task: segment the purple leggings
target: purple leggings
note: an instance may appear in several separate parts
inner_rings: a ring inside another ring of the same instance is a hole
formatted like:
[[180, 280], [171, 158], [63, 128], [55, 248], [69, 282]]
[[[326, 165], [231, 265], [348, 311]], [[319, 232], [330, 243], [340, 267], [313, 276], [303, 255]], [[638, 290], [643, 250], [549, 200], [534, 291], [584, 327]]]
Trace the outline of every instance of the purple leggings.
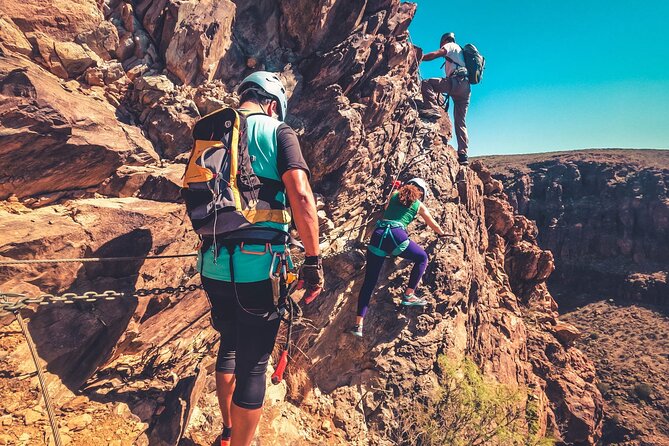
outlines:
[[[381, 257], [374, 254], [367, 249], [365, 277], [358, 299], [357, 315], [363, 317], [366, 315], [373, 291], [378, 281], [381, 270], [385, 261], [385, 257]], [[411, 240], [408, 246], [399, 256], [414, 262], [408, 284], [408, 288], [416, 289], [427, 267], [428, 257], [425, 251], [418, 245]], [[405, 230], [401, 228], [396, 228], [391, 230], [394, 238], [398, 244], [403, 242], [409, 238]], [[377, 247], [384, 232], [383, 228], [377, 228], [372, 235], [370, 244]], [[387, 252], [391, 252], [396, 246], [389, 235], [383, 241], [381, 248]]]

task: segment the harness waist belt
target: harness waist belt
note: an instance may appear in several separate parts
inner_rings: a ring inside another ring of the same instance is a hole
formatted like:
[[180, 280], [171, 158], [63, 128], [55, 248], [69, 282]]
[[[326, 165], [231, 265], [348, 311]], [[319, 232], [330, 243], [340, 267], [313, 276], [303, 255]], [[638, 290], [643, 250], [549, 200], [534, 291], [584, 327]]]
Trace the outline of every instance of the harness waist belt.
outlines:
[[296, 241], [287, 233], [279, 229], [267, 228], [253, 227], [239, 230], [230, 233], [214, 236], [206, 236], [202, 237], [202, 243], [201, 250], [205, 251], [211, 247], [215, 239], [216, 245], [228, 247], [242, 245], [240, 244], [264, 245], [268, 244], [273, 245], [280, 245], [293, 244], [300, 247], [300, 243]]

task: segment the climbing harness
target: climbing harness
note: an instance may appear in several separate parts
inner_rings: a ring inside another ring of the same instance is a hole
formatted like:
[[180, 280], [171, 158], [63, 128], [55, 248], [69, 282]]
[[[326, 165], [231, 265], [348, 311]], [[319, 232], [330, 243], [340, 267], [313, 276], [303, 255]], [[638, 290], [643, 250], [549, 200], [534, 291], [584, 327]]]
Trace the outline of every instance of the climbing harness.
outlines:
[[[401, 228], [406, 230], [405, 226], [400, 222], [389, 220], [378, 220], [376, 227], [379, 228], [384, 229], [383, 235], [381, 237], [378, 246], [369, 245], [368, 249], [371, 253], [380, 257], [395, 257], [404, 251], [410, 243], [409, 239], [405, 240], [404, 242], [398, 243], [392, 233], [392, 229]], [[382, 249], [383, 242], [389, 235], [395, 247], [390, 253]]]
[[[290, 254], [290, 246], [296, 246], [302, 249], [302, 245], [283, 231], [270, 228], [263, 228], [253, 227], [217, 237], [218, 241], [204, 239], [202, 249], [217, 249], [219, 245], [228, 251], [230, 278], [233, 288], [237, 305], [241, 310], [250, 315], [263, 318], [268, 321], [279, 319], [287, 324], [287, 335], [284, 347], [272, 378], [274, 384], [281, 382], [288, 362], [290, 351], [293, 322], [302, 315], [291, 295], [297, 288], [298, 278], [295, 265]], [[244, 306], [239, 297], [236, 284], [233, 257], [238, 246], [241, 254], [259, 255], [272, 254], [268, 275], [271, 284], [273, 305], [272, 310], [261, 313], [251, 311]], [[245, 249], [245, 245], [260, 245], [265, 247], [262, 252], [249, 251]], [[273, 250], [272, 245], [284, 245], [284, 252]], [[214, 252], [214, 258], [218, 256], [218, 252]]]

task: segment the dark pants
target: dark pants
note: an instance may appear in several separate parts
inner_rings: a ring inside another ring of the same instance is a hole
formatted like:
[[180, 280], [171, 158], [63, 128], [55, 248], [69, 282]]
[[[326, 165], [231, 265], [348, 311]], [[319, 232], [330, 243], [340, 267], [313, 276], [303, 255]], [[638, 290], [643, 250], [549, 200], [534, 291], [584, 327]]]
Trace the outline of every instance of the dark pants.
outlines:
[[[367, 312], [373, 291], [379, 279], [381, 270], [386, 258], [372, 254], [368, 249], [366, 257], [365, 278], [358, 299], [357, 315], [364, 317]], [[416, 289], [424, 273], [428, 263], [428, 257], [424, 250], [414, 242], [410, 241], [409, 245], [399, 256], [414, 262], [408, 284], [408, 288]], [[398, 244], [403, 242], [409, 238], [405, 230], [401, 228], [396, 228], [392, 230], [393, 237]], [[384, 228], [377, 228], [372, 235], [370, 242], [371, 246], [378, 246], [381, 237], [384, 231]], [[387, 252], [391, 252], [395, 247], [392, 238], [387, 236], [380, 247]]]
[[432, 78], [423, 80], [421, 87], [423, 101], [426, 107], [438, 107], [438, 94], [443, 93], [447, 94], [452, 98], [454, 105], [454, 127], [457, 140], [458, 153], [467, 153], [469, 140], [466, 125], [466, 116], [470, 100], [470, 95], [471, 89], [469, 81], [466, 77], [458, 76], [459, 77], [441, 78]]
[[[245, 409], [257, 409], [262, 407], [266, 388], [265, 375], [269, 358], [273, 350], [280, 323], [280, 318], [269, 321], [264, 317], [247, 313], [244, 309], [259, 314], [270, 312], [274, 310], [271, 282], [268, 280], [250, 283], [236, 283], [237, 298], [232, 283], [215, 280], [202, 276], [202, 284], [211, 304], [212, 326], [221, 333], [221, 339], [216, 366], [218, 372], [235, 374], [236, 383], [233, 398], [234, 404]], [[243, 307], [239, 305], [238, 298]]]

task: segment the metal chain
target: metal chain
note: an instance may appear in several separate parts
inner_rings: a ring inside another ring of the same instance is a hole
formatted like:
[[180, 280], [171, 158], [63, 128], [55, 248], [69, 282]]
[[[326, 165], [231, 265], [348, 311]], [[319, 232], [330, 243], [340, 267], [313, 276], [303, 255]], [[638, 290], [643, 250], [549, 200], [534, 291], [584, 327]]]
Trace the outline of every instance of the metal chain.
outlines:
[[66, 293], [59, 295], [45, 294], [33, 297], [18, 293], [6, 293], [0, 292], [0, 311], [16, 312], [30, 305], [46, 305], [58, 303], [71, 304], [78, 302], [96, 302], [102, 300], [107, 301], [114, 300], [118, 298], [155, 296], [165, 294], [179, 295], [189, 291], [195, 291], [203, 287], [200, 285], [192, 284], [187, 286], [183, 285], [176, 287], [153, 288], [147, 289], [142, 288], [129, 292], [122, 292], [111, 290], [101, 292], [89, 291], [81, 294], [71, 293]]

